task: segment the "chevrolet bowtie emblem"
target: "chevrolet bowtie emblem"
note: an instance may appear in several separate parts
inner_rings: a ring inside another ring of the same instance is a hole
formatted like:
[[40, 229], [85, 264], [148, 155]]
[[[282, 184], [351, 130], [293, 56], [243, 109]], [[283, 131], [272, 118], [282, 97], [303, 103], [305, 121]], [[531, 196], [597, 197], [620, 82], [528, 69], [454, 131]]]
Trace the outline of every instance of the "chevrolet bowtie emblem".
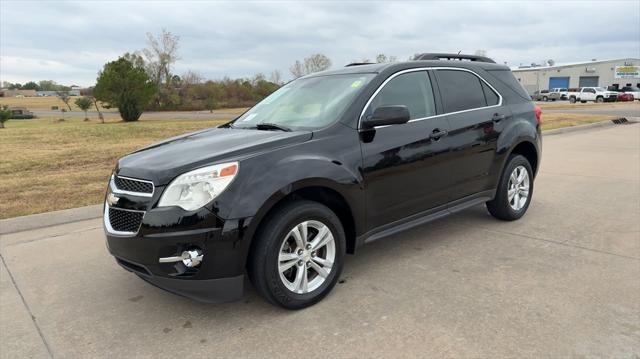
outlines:
[[111, 206], [113, 206], [117, 204], [120, 198], [116, 196], [112, 193], [109, 193], [107, 197], [107, 203]]

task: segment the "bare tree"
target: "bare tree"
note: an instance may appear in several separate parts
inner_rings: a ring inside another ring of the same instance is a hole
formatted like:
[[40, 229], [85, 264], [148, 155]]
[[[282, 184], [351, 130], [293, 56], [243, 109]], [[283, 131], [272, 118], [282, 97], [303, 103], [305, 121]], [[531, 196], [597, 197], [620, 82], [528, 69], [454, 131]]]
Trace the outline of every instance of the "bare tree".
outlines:
[[269, 79], [269, 81], [276, 84], [280, 85], [282, 82], [282, 75], [280, 71], [279, 70], [275, 70], [270, 74]]
[[305, 69], [307, 74], [326, 70], [331, 67], [332, 62], [328, 57], [322, 54], [312, 54], [312, 55], [304, 59], [304, 63]]
[[553, 66], [555, 65], [555, 61], [552, 59], [548, 59], [546, 62], [548, 66]]
[[331, 67], [332, 62], [328, 57], [322, 54], [313, 54], [305, 58], [302, 62], [298, 60], [290, 67], [290, 71], [295, 78], [297, 78], [312, 73], [326, 70]]
[[57, 95], [68, 107], [70, 112], [72, 109], [69, 103], [70, 101], [70, 97], [68, 92], [64, 91], [59, 91], [58, 90]]
[[204, 82], [204, 76], [203, 76], [199, 73], [189, 70], [185, 73], [184, 73], [180, 79], [180, 83], [184, 86], [185, 85], [192, 85], [199, 84]]
[[289, 69], [294, 78], [298, 78], [304, 76], [306, 73], [303, 63], [298, 60], [296, 60], [296, 61]]
[[395, 62], [397, 61], [397, 57], [395, 56], [388, 56], [382, 53], [376, 56], [376, 62], [378, 63]]
[[158, 86], [164, 82], [166, 87], [170, 86], [172, 78], [171, 73], [171, 67], [179, 58], [178, 54], [179, 42], [179, 36], [173, 34], [165, 29], [162, 29], [162, 33], [156, 38], [152, 33], [147, 33], [148, 43], [149, 47], [142, 51], [146, 59], [147, 70], [154, 81]]

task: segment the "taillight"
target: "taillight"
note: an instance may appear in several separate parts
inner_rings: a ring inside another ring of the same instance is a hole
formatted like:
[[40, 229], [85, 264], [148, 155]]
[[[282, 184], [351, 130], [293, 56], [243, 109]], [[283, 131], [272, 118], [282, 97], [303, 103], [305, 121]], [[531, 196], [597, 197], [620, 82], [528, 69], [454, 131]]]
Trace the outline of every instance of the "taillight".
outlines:
[[542, 110], [540, 106], [535, 105], [534, 110], [535, 115], [536, 119], [536, 123], [539, 125], [541, 124], [541, 120]]

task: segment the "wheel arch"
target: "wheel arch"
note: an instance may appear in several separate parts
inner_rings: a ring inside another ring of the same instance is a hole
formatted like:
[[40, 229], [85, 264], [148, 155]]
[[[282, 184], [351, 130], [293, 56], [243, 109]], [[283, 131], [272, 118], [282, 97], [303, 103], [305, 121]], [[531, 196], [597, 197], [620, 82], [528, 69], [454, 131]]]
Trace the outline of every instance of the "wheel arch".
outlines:
[[[333, 211], [340, 220], [345, 232], [346, 246], [346, 252], [350, 254], [354, 254], [356, 245], [357, 213], [356, 205], [348, 200], [348, 196], [341, 191], [340, 185], [329, 180], [323, 179], [310, 179], [289, 185], [277, 191], [265, 202], [252, 219], [248, 233], [249, 247], [247, 255], [247, 259], [251, 258], [252, 252], [255, 247], [255, 243], [254, 238], [259, 234], [270, 214], [282, 206], [298, 199], [304, 199], [314, 201], [323, 204]], [[249, 264], [245, 259], [245, 266]]]
[[[522, 155], [524, 157], [528, 160], [532, 168], [534, 173], [534, 177], [537, 175], [539, 163], [539, 154], [537, 148], [532, 141], [526, 140], [522, 140], [513, 146], [510, 151], [508, 156], [506, 158], [508, 159], [511, 155], [516, 154]], [[506, 160], [503, 166], [506, 165]]]

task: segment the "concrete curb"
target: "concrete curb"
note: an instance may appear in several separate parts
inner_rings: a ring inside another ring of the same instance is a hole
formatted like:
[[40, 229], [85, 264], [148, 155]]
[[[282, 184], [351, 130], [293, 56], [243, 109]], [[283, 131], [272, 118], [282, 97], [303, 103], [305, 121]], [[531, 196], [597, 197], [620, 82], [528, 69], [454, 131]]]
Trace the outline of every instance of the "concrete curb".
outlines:
[[98, 218], [102, 216], [102, 204], [95, 205], [43, 213], [12, 218], [0, 220], [0, 235], [24, 231], [74, 222], [90, 219]]
[[[0, 235], [18, 232], [52, 226], [102, 217], [102, 204], [89, 206], [43, 213], [0, 220]], [[610, 121], [603, 121], [603, 122], [544, 131], [542, 136], [549, 136], [604, 127], [614, 126], [615, 124]], [[627, 117], [627, 120], [632, 123], [640, 122], [640, 117]]]
[[[608, 121], [597, 122], [591, 124], [581, 125], [543, 131], [543, 136], [549, 136], [567, 133], [583, 131], [593, 129], [618, 125], [610, 120]], [[640, 122], [640, 117], [626, 117], [626, 119], [630, 124]]]

